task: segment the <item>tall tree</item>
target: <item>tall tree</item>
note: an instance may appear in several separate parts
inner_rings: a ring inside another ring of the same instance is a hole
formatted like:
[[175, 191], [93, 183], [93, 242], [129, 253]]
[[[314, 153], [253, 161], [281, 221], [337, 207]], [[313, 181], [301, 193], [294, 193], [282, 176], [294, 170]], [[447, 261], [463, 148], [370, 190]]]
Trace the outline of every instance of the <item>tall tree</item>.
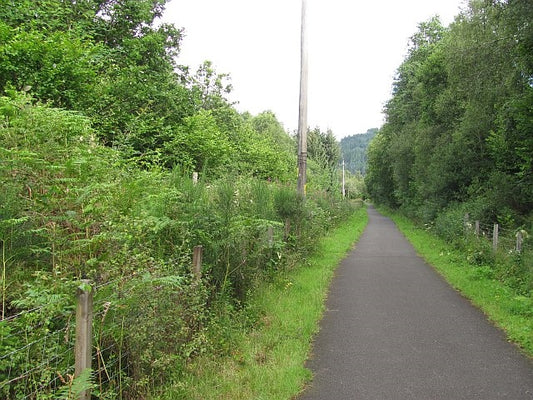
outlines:
[[426, 220], [431, 220], [444, 209], [462, 203], [471, 204], [478, 216], [493, 220], [498, 217], [507, 220], [524, 218], [532, 211], [533, 142], [531, 136], [531, 112], [533, 104], [532, 33], [533, 4], [524, 0], [495, 1], [487, 0], [472, 0], [466, 10], [446, 30], [434, 19], [420, 25], [417, 33], [413, 36], [408, 56], [399, 68], [393, 91], [393, 96], [386, 106], [387, 121], [369, 149], [368, 191], [377, 200], [401, 207]]
[[[307, 148], [309, 160], [319, 167], [320, 173], [310, 171], [309, 181], [312, 183], [313, 179], [313, 175], [317, 176], [321, 174], [325, 174], [319, 180], [324, 181], [320, 185], [332, 192], [338, 185], [338, 181], [336, 172], [338, 168], [341, 157], [341, 149], [332, 131], [323, 132], [318, 127], [308, 131]], [[309, 165], [311, 170], [313, 166]]]

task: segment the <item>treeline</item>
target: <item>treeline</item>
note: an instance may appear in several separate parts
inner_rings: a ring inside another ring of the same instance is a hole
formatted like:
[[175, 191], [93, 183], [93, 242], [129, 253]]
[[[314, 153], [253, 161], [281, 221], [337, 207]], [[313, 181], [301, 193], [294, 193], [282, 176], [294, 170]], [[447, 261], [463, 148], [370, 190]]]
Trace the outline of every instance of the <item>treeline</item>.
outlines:
[[[386, 106], [386, 123], [371, 143], [366, 183], [369, 194], [378, 203], [397, 209], [457, 246], [472, 265], [486, 267], [487, 275], [503, 282], [521, 295], [531, 295], [533, 287], [533, 256], [531, 237], [533, 226], [533, 28], [533, 2], [525, 0], [494, 1], [490, 0], [473, 0], [448, 28], [443, 27], [436, 18], [421, 24], [418, 31], [411, 39], [408, 55], [397, 71], [392, 97]], [[497, 250], [480, 236], [494, 235], [493, 224], [497, 224], [510, 243], [505, 250]], [[521, 250], [517, 244], [518, 235], [526, 241]]]
[[[0, 353], [8, 355], [0, 359], [0, 397], [5, 398], [32, 397], [36, 392], [59, 398], [70, 387], [57, 376], [66, 377], [72, 365], [57, 355], [70, 354], [69, 342], [76, 281], [85, 276], [95, 284], [100, 327], [95, 347], [114, 349], [98, 355], [98, 363], [121, 358], [113, 375], [122, 385], [119, 390], [109, 382], [99, 382], [97, 396], [108, 398], [142, 398], [163, 386], [169, 371], [182, 370], [197, 353], [230, 354], [233, 328], [250, 329], [262, 316], [246, 314], [247, 297], [262, 281], [275, 279], [314, 249], [317, 239], [354, 210], [349, 202], [342, 201], [338, 171], [340, 149], [332, 133], [314, 129], [309, 136], [309, 177], [305, 202], [296, 192], [296, 141], [268, 110], [256, 116], [238, 112], [226, 97], [231, 90], [228, 76], [216, 73], [208, 61], [195, 72], [178, 64], [182, 31], [171, 25], [153, 24], [162, 14], [166, 0], [0, 1], [0, 251], [2, 274], [1, 288]], [[203, 279], [197, 283], [190, 273], [192, 248], [203, 245]], [[65, 340], [49, 339], [54, 332], [65, 333]], [[198, 172], [201, 179], [194, 185], [191, 173]]]
[[371, 144], [369, 151], [369, 166], [366, 182], [371, 197], [377, 202], [402, 209], [426, 224], [446, 216], [470, 214], [471, 219], [481, 220], [488, 224], [498, 222], [505, 227], [513, 228], [522, 225], [528, 229], [532, 226], [533, 195], [533, 25], [533, 2], [526, 0], [473, 0], [449, 27], [443, 27], [436, 18], [421, 24], [418, 31], [411, 39], [408, 55], [397, 71], [392, 97], [386, 106], [386, 123]]

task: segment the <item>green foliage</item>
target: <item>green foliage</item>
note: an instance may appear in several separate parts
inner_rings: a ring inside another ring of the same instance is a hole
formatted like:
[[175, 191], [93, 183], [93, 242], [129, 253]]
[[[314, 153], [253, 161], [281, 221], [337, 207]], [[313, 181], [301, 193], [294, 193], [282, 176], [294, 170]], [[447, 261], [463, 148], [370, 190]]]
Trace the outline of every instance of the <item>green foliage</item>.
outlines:
[[20, 90], [30, 91], [39, 98], [49, 100], [59, 107], [74, 108], [80, 97], [89, 96], [96, 80], [96, 72], [93, 66], [99, 50], [98, 46], [83, 40], [69, 32], [55, 32], [49, 35], [39, 31], [27, 31], [20, 29], [10, 29], [4, 24], [0, 29], [8, 33], [0, 49], [0, 89], [10, 85]]
[[353, 174], [359, 173], [364, 176], [366, 174], [367, 166], [367, 150], [370, 142], [374, 137], [378, 131], [378, 128], [368, 129], [366, 133], [348, 136], [341, 139], [340, 144], [343, 161], [344, 159], [346, 169]]
[[[263, 282], [275, 279], [313, 249], [318, 237], [351, 213], [351, 204], [325, 194], [325, 190], [340, 192], [336, 187], [339, 150], [332, 134], [317, 131], [312, 144], [312, 175], [305, 203], [290, 184], [296, 177], [296, 145], [271, 111], [254, 116], [238, 113], [226, 97], [232, 88], [227, 74], [218, 74], [209, 61], [203, 64], [193, 76], [187, 67], [175, 64], [183, 32], [172, 25], [154, 23], [161, 15], [167, 0], [10, 1], [0, 0], [0, 230], [2, 311], [0, 357], [0, 397], [74, 398], [82, 389], [90, 387], [97, 398], [143, 398], [163, 384], [170, 370], [181, 370], [202, 353], [225, 354], [231, 351], [231, 325], [240, 310], [246, 310], [249, 297]], [[90, 278], [95, 299], [93, 374], [73, 378], [74, 293], [80, 288], [80, 278]], [[192, 248], [199, 245], [204, 249], [202, 279], [192, 278], [190, 269]], [[249, 314], [243, 327], [250, 328], [259, 317]], [[200, 182], [192, 183], [192, 171], [200, 172]]]
[[393, 207], [397, 205], [394, 193], [391, 189], [393, 187], [392, 174], [392, 164], [388, 150], [390, 143], [390, 137], [379, 132], [369, 144], [368, 153], [368, 169], [365, 181], [369, 194], [375, 202]]
[[[202, 172], [199, 182], [193, 183], [189, 173], [178, 167], [171, 169], [124, 160], [122, 150], [101, 146], [89, 118], [74, 112], [34, 103], [27, 94], [9, 92], [10, 97], [0, 97], [0, 179], [5, 183], [0, 194], [0, 233], [2, 256], [2, 317], [2, 353], [9, 354], [9, 359], [0, 363], [0, 391], [7, 399], [36, 390], [52, 397], [67, 397], [89, 381], [71, 379], [74, 294], [83, 276], [94, 281], [95, 311], [95, 393], [101, 398], [114, 398], [120, 393], [127, 398], [141, 398], [162, 384], [169, 369], [184, 369], [192, 359], [203, 353], [225, 353], [229, 351], [227, 334], [218, 327], [240, 309], [245, 309], [250, 295], [263, 281], [274, 279], [313, 249], [317, 239], [351, 212], [351, 205], [321, 193], [310, 192], [305, 203], [292, 186], [264, 179], [264, 175], [284, 179], [289, 163], [288, 148], [293, 142], [286, 139], [273, 116], [247, 117], [237, 115], [237, 126], [250, 136], [247, 145], [252, 146], [254, 136], [274, 148], [287, 150], [287, 159], [241, 160], [243, 164], [262, 168], [263, 173], [217, 178], [217, 174], [230, 169], [230, 148], [235, 144], [222, 131], [214, 111], [204, 110], [185, 120], [179, 131], [189, 139], [174, 143], [185, 146], [167, 154], [190, 156], [190, 164], [180, 161], [175, 164], [213, 170], [210, 175]], [[201, 244], [204, 250], [202, 280], [193, 280], [190, 270], [192, 247]], [[24, 377], [34, 361], [46, 366], [25, 380], [19, 379], [8, 387], [1, 384], [15, 378]], [[263, 128], [260, 134], [251, 128], [254, 122]], [[58, 361], [49, 362], [60, 354], [69, 354]], [[213, 155], [214, 165], [206, 165]], [[52, 339], [55, 344], [42, 346]]]
[[303, 198], [293, 191], [292, 188], [287, 187], [283, 188], [276, 193], [274, 200], [274, 204], [277, 214], [283, 219], [289, 219], [296, 220], [301, 218], [302, 212], [303, 202]]
[[86, 391], [89, 391], [95, 388], [95, 384], [92, 381], [92, 375], [91, 377], [92, 370], [89, 368], [87, 368], [78, 376], [73, 379], [68, 392], [67, 399], [74, 399], [79, 398], [82, 393]]
[[189, 79], [192, 90], [198, 99], [201, 108], [208, 110], [212, 110], [227, 106], [228, 102], [224, 95], [231, 93], [232, 88], [231, 84], [228, 82], [229, 78], [229, 74], [217, 74], [213, 67], [212, 62], [206, 60], [198, 69], [195, 75]]
[[436, 19], [420, 24], [419, 30], [412, 38], [409, 54], [398, 70], [392, 97], [386, 107], [387, 121], [369, 151], [369, 170], [367, 185], [370, 195], [377, 201], [395, 207], [401, 207], [408, 213], [426, 222], [431, 222], [445, 209], [458, 202], [474, 203], [479, 199], [484, 200], [483, 218], [496, 220], [502, 214], [511, 215], [517, 225], [526, 219], [531, 211], [532, 165], [531, 119], [527, 110], [531, 110], [533, 90], [531, 86], [531, 53], [524, 52], [524, 48], [530, 45], [528, 20], [532, 17], [533, 8], [522, 1], [504, 2], [471, 1], [467, 9], [446, 29]]
[[[229, 161], [232, 148], [228, 140], [220, 131], [213, 116], [208, 111], [201, 111], [201, 112], [184, 120], [184, 125], [179, 131], [175, 133], [170, 142], [165, 143], [165, 153], [169, 155], [165, 159], [166, 163], [173, 165], [179, 165], [188, 169], [197, 171], [202, 170], [209, 166], [210, 169], [216, 170], [222, 165], [226, 165]], [[183, 160], [178, 158], [183, 156]]]
[[245, 122], [242, 135], [235, 147], [242, 149], [242, 157], [241, 172], [248, 172], [257, 177], [270, 180], [277, 180], [283, 182], [290, 181], [295, 174], [296, 158], [294, 141], [284, 130], [273, 114], [267, 112], [258, 115]]
[[[74, 362], [74, 352], [64, 353], [73, 344], [74, 326], [72, 322], [74, 285], [70, 282], [44, 273], [36, 273], [31, 285], [29, 281], [25, 283], [22, 296], [9, 302], [7, 309], [9, 314], [0, 323], [0, 351], [3, 356], [0, 362], [0, 393], [3, 398], [11, 399], [24, 394], [35, 393], [49, 394], [56, 393], [63, 398], [75, 398], [66, 396], [71, 391], [64, 387], [69, 384], [56, 379], [59, 373], [66, 376]], [[14, 310], [25, 310], [21, 313], [11, 316]], [[59, 360], [56, 354], [65, 354]], [[6, 381], [11, 383], [5, 386]], [[36, 364], [41, 367], [36, 369]]]
[[364, 230], [367, 220], [366, 208], [360, 206], [356, 211], [346, 214], [343, 222], [315, 245], [313, 252], [296, 267], [276, 276], [265, 285], [258, 287], [251, 295], [248, 306], [237, 313], [233, 313], [232, 319], [223, 319], [216, 327], [219, 335], [225, 334], [228, 351], [217, 357], [206, 354], [197, 358], [184, 370], [172, 373], [172, 379], [160, 389], [158, 399], [219, 399], [223, 398], [240, 399], [286, 399], [296, 396], [312, 376], [304, 366], [309, 354], [310, 346], [323, 310], [323, 303], [335, 268]]
[[308, 165], [309, 170], [307, 174], [308, 175], [307, 186], [317, 189], [321, 188], [333, 193], [340, 193], [339, 182], [337, 172], [338, 166], [341, 159], [341, 149], [331, 130], [323, 133], [318, 127], [309, 131], [307, 141]]
[[[393, 96], [386, 106], [387, 121], [370, 145], [368, 173], [365, 180], [369, 194], [378, 203], [397, 208], [460, 248], [468, 262], [477, 268], [483, 276], [503, 282], [521, 295], [530, 296], [532, 287], [531, 250], [526, 248], [518, 255], [514, 249], [516, 231], [530, 224], [532, 208], [532, 158], [533, 150], [531, 116], [533, 101], [531, 52], [524, 51], [531, 48], [531, 20], [533, 12], [530, 2], [520, 1], [497, 2], [489, 1], [472, 1], [448, 28], [442, 27], [436, 18], [420, 25], [419, 30], [413, 37], [408, 55], [399, 68], [393, 90]], [[506, 243], [496, 253], [489, 241], [472, 233], [471, 228], [465, 228], [464, 215], [469, 213], [471, 225], [476, 219], [491, 234], [492, 224], [498, 223], [502, 231], [501, 236]]]
[[[364, 199], [367, 197], [367, 193], [365, 181], [364, 177], [359, 173], [353, 174], [349, 171], [345, 171], [345, 196], [349, 199]], [[342, 180], [342, 176], [338, 176], [340, 181]], [[339, 172], [340, 175], [343, 172]]]
[[[131, 398], [135, 398], [151, 391], [165, 383], [168, 369], [178, 370], [184, 368], [188, 360], [211, 349], [206, 333], [210, 312], [207, 305], [209, 296], [208, 287], [200, 283], [194, 283], [182, 275], [159, 277], [146, 272], [140, 279], [134, 281], [126, 299], [117, 301], [123, 309], [117, 307], [114, 314], [105, 318], [110, 318], [109, 328], [104, 326], [99, 341], [103, 347], [113, 341], [122, 345], [124, 351], [128, 353], [124, 362], [130, 365], [128, 377], [132, 381], [125, 390]], [[121, 328], [111, 322], [122, 319]]]
[[208, 60], [193, 74], [189, 72], [189, 67], [176, 65], [176, 61], [183, 32], [171, 24], [154, 25], [154, 20], [162, 15], [166, 0], [114, 0], [74, 2], [48, 0], [37, 3], [26, 0], [16, 2], [5, 0], [1, 12], [3, 18], [0, 24], [0, 94], [8, 95], [13, 90], [29, 92], [36, 101], [47, 102], [54, 106], [76, 111], [88, 117], [98, 140], [106, 145], [120, 150], [122, 157], [145, 167], [158, 166], [201, 171], [214, 178], [228, 172], [250, 175], [266, 179], [286, 181], [294, 176], [295, 152], [294, 143], [271, 112], [255, 117], [238, 114], [226, 97], [232, 89], [228, 74], [218, 74]]

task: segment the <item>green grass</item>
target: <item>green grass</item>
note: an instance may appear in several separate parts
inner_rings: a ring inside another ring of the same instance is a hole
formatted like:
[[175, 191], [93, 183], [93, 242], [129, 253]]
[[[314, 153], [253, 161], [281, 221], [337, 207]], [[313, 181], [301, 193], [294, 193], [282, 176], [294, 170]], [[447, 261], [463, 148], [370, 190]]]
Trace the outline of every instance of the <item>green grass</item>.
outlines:
[[222, 358], [204, 356], [198, 358], [190, 365], [185, 373], [177, 374], [176, 378], [161, 399], [229, 399], [234, 400], [245, 399], [262, 400], [289, 399], [301, 392], [305, 385], [312, 377], [311, 372], [303, 366], [309, 354], [313, 337], [317, 331], [324, 307], [324, 302], [334, 270], [352, 247], [363, 231], [368, 219], [365, 208], [360, 208], [348, 220], [322, 240], [314, 255], [304, 263], [289, 271], [274, 282], [264, 286], [254, 294], [248, 311], [260, 316], [259, 321], [252, 331], [243, 329], [233, 332], [231, 356]]
[[519, 346], [528, 357], [533, 357], [533, 298], [517, 294], [514, 290], [493, 278], [491, 268], [487, 266], [474, 266], [467, 261], [466, 255], [448, 243], [432, 234], [416, 226], [407, 218], [394, 213], [386, 212], [393, 220], [421, 256], [441, 274], [453, 287], [461, 293], [486, 314], [489, 320], [505, 331], [509, 340]]

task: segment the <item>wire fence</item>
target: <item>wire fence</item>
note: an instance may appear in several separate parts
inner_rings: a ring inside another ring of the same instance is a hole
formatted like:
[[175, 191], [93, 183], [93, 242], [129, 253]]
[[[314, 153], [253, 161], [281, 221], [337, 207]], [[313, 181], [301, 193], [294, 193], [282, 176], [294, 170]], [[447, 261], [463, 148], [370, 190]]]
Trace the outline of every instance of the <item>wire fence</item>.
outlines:
[[502, 254], [508, 253], [509, 255], [522, 253], [524, 250], [524, 244], [529, 235], [524, 229], [513, 229], [503, 228], [498, 224], [489, 224], [478, 221], [470, 221], [468, 213], [464, 218], [465, 234], [468, 236], [475, 236], [478, 240], [483, 239], [491, 243], [493, 251]]
[[[90, 388], [91, 396], [102, 399], [123, 399], [135, 397], [129, 392], [132, 382], [138, 377], [136, 373], [139, 349], [128, 346], [127, 331], [132, 328], [132, 315], [139, 309], [132, 305], [132, 300], [138, 302], [139, 287], [143, 286], [143, 277], [133, 273], [128, 276], [94, 284], [90, 287], [81, 287], [83, 292], [92, 291], [92, 310], [89, 321], [92, 332], [85, 345], [89, 349], [92, 373], [91, 379], [84, 382], [76, 368], [77, 327], [80, 323], [76, 310], [77, 302], [74, 289], [79, 291], [80, 287], [72, 285], [72, 293], [48, 297], [49, 301], [42, 305], [26, 309], [0, 319], [0, 398], [8, 400], [75, 399], [90, 398], [86, 389]], [[530, 241], [523, 242], [527, 233], [519, 230], [503, 229], [498, 225], [469, 220], [465, 215], [464, 226], [466, 235], [484, 241], [492, 246], [493, 251], [508, 255], [530, 250]], [[200, 279], [201, 263], [201, 248], [195, 248], [192, 272]], [[171, 307], [181, 307], [171, 302]], [[143, 299], [151, 297], [148, 292]], [[197, 306], [191, 302], [191, 309]]]
[[51, 394], [57, 392], [64, 385], [60, 380], [73, 373], [74, 359], [74, 335], [73, 314], [50, 317], [44, 313], [47, 307], [41, 307], [19, 313], [0, 322], [0, 333], [2, 353], [0, 357], [0, 397], [7, 399], [39, 399], [44, 392]]
[[[35, 290], [29, 286], [26, 292], [34, 290], [35, 298], [7, 302], [7, 311], [0, 320], [0, 399], [10, 400], [89, 399], [132, 399], [141, 398], [159, 388], [169, 370], [180, 369], [193, 357], [209, 348], [207, 333], [212, 314], [209, 310], [215, 293], [209, 266], [205, 269], [207, 277], [202, 278], [202, 246], [196, 246], [191, 258], [183, 256], [168, 264], [150, 258], [141, 268], [125, 276], [93, 282], [63, 282], [57, 285], [40, 284]], [[258, 254], [271, 257], [277, 242], [281, 242], [283, 231], [276, 231], [269, 225], [262, 236]], [[91, 306], [80, 307], [80, 293], [91, 294]], [[90, 326], [81, 340], [79, 331], [81, 324]], [[80, 361], [87, 352], [90, 365]], [[52, 293], [55, 289], [63, 293]]]
[[[124, 331], [124, 299], [128, 294], [128, 287], [133, 287], [138, 276], [132, 275], [86, 289], [94, 291], [93, 310], [90, 321], [93, 334], [87, 343], [92, 361], [92, 379], [84, 384], [77, 383], [75, 377], [76, 361], [76, 326], [81, 322], [77, 320], [75, 296], [71, 295], [71, 304], [48, 304], [19, 312], [0, 321], [0, 398], [8, 400], [69, 399], [83, 398], [82, 389], [89, 386], [97, 398], [123, 398], [124, 384], [128, 381], [127, 373], [131, 366], [130, 355], [122, 340]], [[54, 316], [49, 311], [60, 309]]]

